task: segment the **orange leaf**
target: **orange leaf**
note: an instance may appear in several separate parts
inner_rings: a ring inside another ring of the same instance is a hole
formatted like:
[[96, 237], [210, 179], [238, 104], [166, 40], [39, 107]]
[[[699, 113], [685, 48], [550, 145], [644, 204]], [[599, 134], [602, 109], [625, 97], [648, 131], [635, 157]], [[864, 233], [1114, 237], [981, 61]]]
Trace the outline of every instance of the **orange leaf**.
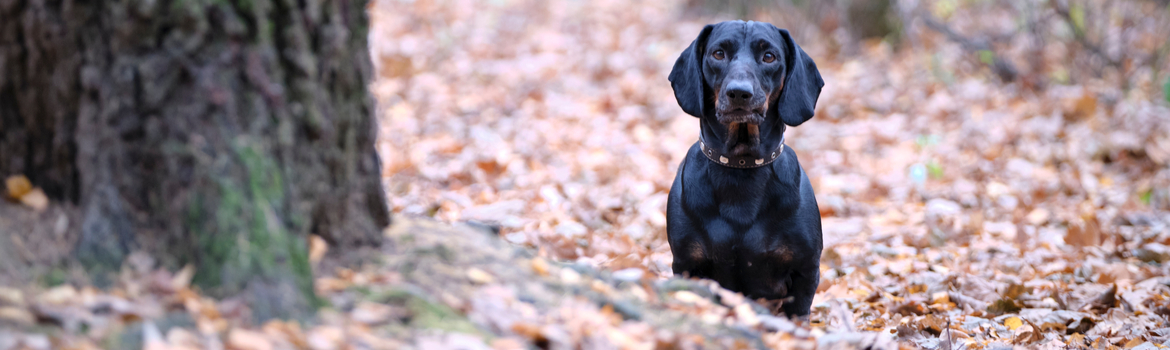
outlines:
[[9, 198], [14, 200], [18, 200], [33, 189], [32, 185], [28, 178], [22, 175], [14, 175], [8, 177], [5, 181]]

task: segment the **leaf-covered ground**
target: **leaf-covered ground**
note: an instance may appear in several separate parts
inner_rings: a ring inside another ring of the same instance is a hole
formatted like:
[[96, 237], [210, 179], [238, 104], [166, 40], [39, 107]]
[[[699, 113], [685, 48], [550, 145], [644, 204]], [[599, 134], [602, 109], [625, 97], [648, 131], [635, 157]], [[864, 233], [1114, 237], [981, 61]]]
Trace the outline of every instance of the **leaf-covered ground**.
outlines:
[[[1160, 79], [1166, 79], [1167, 59], [1144, 68], [1138, 63], [1165, 56], [1166, 9], [1152, 1], [1116, 1], [1105, 17], [1069, 10], [1068, 41], [999, 40], [997, 51], [974, 51], [920, 25], [897, 48], [882, 42], [856, 42], [855, 54], [808, 25], [767, 19], [791, 30], [816, 61], [826, 82], [815, 118], [788, 133], [787, 141], [811, 177], [826, 230], [822, 280], [810, 320], [794, 322], [772, 316], [751, 301], [700, 280], [671, 279], [671, 256], [665, 239], [665, 200], [679, 161], [696, 138], [699, 123], [678, 108], [665, 75], [703, 24], [725, 19], [688, 14], [680, 3], [614, 1], [385, 0], [371, 4], [371, 53], [380, 79], [371, 86], [378, 103], [384, 179], [397, 223], [387, 230], [383, 259], [364, 267], [320, 272], [315, 287], [326, 304], [315, 321], [250, 323], [247, 306], [237, 300], [207, 298], [188, 286], [192, 271], [156, 271], [152, 258], [135, 254], [115, 287], [0, 287], [0, 349], [152, 349], [1148, 348], [1170, 345], [1170, 109]], [[1015, 19], [992, 2], [926, 1], [921, 6], [962, 33], [999, 33]], [[1089, 25], [1104, 26], [1109, 45], [1097, 47], [1104, 59], [1122, 62], [1101, 71], [1086, 70], [1092, 60], [1069, 60], [1088, 46], [1077, 43]], [[999, 56], [1015, 64], [1023, 78], [1004, 84], [986, 65]], [[421, 217], [501, 226], [500, 238], [459, 223], [454, 227]], [[1162, 56], [1119, 60], [1119, 51], [1162, 52]], [[328, 248], [314, 241], [314, 262]]]
[[[919, 29], [908, 48], [895, 51], [887, 44], [863, 44], [858, 56], [834, 56], [818, 37], [801, 42], [818, 62], [826, 83], [814, 120], [790, 131], [787, 142], [798, 154], [815, 187], [825, 230], [823, 274], [811, 326], [814, 331], [863, 330], [893, 335], [904, 345], [931, 348], [953, 346], [1151, 346], [1169, 341], [1166, 267], [1170, 229], [1170, 113], [1153, 71], [1130, 68], [1095, 77], [1066, 59], [1076, 43], [1050, 43], [1038, 50], [1020, 38], [997, 53], [1030, 70], [1022, 83], [1003, 84], [980, 61], [993, 53], [972, 52], [934, 32]], [[537, 248], [542, 256], [620, 271], [635, 269], [659, 278], [670, 277], [671, 256], [665, 238], [665, 201], [678, 163], [697, 136], [698, 122], [680, 111], [665, 79], [676, 56], [711, 18], [682, 17], [680, 7], [670, 3], [417, 1], [376, 7], [373, 54], [382, 79], [374, 88], [381, 105], [384, 172], [395, 211], [450, 220], [498, 221], [508, 241]], [[1150, 2], [1125, 2], [1107, 8], [1116, 27], [1110, 50], [1138, 50], [1165, 40], [1165, 9]], [[954, 10], [955, 1], [922, 5], [964, 31], [1010, 27], [1012, 18], [996, 7]], [[1032, 87], [1037, 75], [1048, 82], [1042, 89]], [[1124, 73], [1128, 88], [1110, 78]]]

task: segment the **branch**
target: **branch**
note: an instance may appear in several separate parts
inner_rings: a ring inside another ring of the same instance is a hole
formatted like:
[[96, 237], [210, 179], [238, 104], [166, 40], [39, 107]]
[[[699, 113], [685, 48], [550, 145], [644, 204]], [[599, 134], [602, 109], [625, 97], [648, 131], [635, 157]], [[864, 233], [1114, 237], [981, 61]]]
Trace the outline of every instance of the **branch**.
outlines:
[[974, 38], [963, 36], [945, 24], [935, 19], [925, 12], [919, 12], [919, 16], [927, 27], [946, 36], [949, 40], [957, 43], [964, 49], [980, 55], [985, 55], [985, 52], [990, 54], [990, 64], [992, 69], [999, 77], [1003, 82], [1013, 82], [1018, 76], [1018, 70], [1009, 62], [1004, 59], [993, 50], [989, 41], [982, 38]]
[[1100, 45], [1090, 42], [1085, 34], [1084, 29], [1078, 27], [1069, 10], [1065, 5], [1061, 5], [1058, 0], [1050, 2], [1055, 12], [1063, 18], [1073, 29], [1074, 36], [1078, 43], [1094, 54], [1106, 61], [1109, 65], [1117, 68], [1121, 68], [1121, 61], [1113, 58], [1106, 54]]

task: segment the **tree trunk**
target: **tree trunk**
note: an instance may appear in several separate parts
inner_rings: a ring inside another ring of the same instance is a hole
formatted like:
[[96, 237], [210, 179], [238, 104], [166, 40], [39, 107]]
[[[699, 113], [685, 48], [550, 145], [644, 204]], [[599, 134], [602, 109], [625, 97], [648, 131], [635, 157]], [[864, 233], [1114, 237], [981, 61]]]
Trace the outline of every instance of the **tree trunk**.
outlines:
[[212, 293], [226, 294], [245, 293], [257, 319], [304, 316], [314, 302], [306, 248], [306, 236], [317, 233], [330, 242], [334, 251], [381, 242], [380, 230], [389, 222], [374, 144], [375, 128], [366, 87], [372, 72], [367, 49], [367, 20], [363, 1], [226, 0], [120, 1], [0, 0], [0, 174], [25, 174], [54, 199], [76, 203], [81, 209], [80, 238], [73, 254], [97, 277], [116, 270], [129, 251], [148, 251], [169, 266], [196, 265], [196, 282]]

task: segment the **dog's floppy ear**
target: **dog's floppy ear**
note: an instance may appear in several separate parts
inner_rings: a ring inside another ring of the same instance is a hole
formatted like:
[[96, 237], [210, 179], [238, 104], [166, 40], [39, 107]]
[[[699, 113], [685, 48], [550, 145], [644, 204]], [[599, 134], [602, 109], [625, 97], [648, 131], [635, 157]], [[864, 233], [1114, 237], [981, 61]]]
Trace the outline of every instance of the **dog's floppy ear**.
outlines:
[[786, 51], [786, 72], [779, 99], [777, 109], [783, 123], [792, 126], [797, 126], [813, 117], [816, 103], [824, 83], [814, 61], [795, 43], [787, 29], [778, 29], [784, 43]]
[[704, 94], [705, 84], [703, 80], [702, 63], [707, 39], [713, 28], [713, 25], [707, 25], [702, 30], [699, 35], [688, 48], [684, 50], [677, 60], [668, 78], [674, 91], [677, 102], [686, 113], [696, 117], [702, 117], [706, 103]]

